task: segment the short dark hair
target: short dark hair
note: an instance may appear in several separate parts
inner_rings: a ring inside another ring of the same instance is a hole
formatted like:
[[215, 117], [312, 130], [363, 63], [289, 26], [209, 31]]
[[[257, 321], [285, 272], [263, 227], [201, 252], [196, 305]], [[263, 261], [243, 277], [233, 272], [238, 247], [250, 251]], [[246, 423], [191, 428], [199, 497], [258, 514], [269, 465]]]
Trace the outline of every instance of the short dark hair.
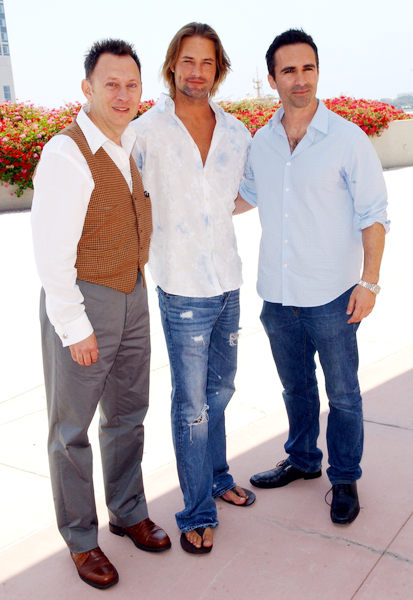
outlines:
[[95, 68], [99, 58], [102, 54], [107, 53], [119, 56], [130, 56], [136, 63], [140, 73], [141, 71], [141, 66], [140, 61], [132, 44], [130, 44], [122, 40], [116, 39], [103, 39], [105, 40], [98, 41], [94, 43], [85, 56], [84, 66], [86, 79], [89, 78]]
[[188, 37], [197, 36], [205, 38], [210, 40], [214, 43], [216, 55], [216, 71], [214, 83], [210, 93], [211, 97], [215, 93], [219, 86], [225, 78], [231, 66], [230, 61], [224, 49], [219, 37], [213, 28], [206, 23], [191, 22], [181, 28], [175, 35], [168, 48], [162, 70], [162, 74], [165, 82], [169, 89], [171, 97], [174, 98], [176, 90], [174, 74], [172, 70], [175, 66], [181, 47], [183, 40]]
[[269, 74], [274, 77], [275, 73], [275, 53], [281, 46], [303, 43], [310, 45], [315, 54], [317, 69], [319, 65], [318, 49], [311, 36], [306, 33], [301, 29], [290, 29], [275, 37], [266, 54], [266, 60]]

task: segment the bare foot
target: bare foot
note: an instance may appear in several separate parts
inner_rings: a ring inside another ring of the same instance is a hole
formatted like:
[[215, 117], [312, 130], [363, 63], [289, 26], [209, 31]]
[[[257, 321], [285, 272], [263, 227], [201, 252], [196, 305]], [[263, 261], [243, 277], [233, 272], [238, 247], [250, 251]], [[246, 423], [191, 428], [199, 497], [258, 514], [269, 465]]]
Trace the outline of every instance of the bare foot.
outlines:
[[237, 485], [233, 489], [229, 490], [220, 497], [223, 499], [238, 505], [241, 505], [245, 503], [248, 497], [245, 491], [241, 487]]
[[213, 532], [212, 528], [208, 527], [204, 531], [203, 538], [198, 534], [196, 530], [194, 530], [185, 533], [185, 536], [190, 543], [199, 549], [201, 546], [208, 547], [212, 547], [213, 543]]

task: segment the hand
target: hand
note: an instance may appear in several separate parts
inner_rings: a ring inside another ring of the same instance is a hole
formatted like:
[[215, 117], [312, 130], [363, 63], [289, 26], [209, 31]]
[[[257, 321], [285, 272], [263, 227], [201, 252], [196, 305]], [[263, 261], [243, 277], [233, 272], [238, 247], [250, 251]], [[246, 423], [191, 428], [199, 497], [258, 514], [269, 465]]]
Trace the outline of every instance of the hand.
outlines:
[[238, 194], [238, 195], [234, 202], [234, 209], [232, 214], [234, 215], [241, 214], [254, 208], [254, 206], [250, 204], [246, 201]]
[[348, 315], [352, 315], [351, 317], [347, 322], [348, 324], [361, 322], [360, 321], [371, 313], [375, 305], [376, 297], [374, 293], [360, 285], [357, 285], [354, 289], [350, 297], [346, 313]]
[[95, 334], [93, 332], [90, 336], [81, 341], [76, 343], [69, 346], [72, 358], [77, 363], [82, 366], [91, 366], [92, 363], [96, 363], [98, 359], [98, 346]]

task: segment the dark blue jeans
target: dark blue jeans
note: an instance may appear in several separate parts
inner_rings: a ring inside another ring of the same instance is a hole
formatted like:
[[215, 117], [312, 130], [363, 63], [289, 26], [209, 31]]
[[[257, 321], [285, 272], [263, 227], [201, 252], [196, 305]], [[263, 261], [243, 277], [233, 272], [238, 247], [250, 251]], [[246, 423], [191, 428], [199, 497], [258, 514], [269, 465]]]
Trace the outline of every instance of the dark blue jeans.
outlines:
[[237, 343], [239, 324], [239, 289], [209, 298], [196, 298], [167, 294], [158, 287], [158, 295], [163, 327], [169, 355], [172, 385], [172, 431], [180, 485], [183, 493], [185, 508], [176, 514], [176, 521], [181, 531], [187, 532], [199, 527], [214, 527], [218, 524], [217, 513], [214, 499], [235, 486], [226, 459], [226, 440], [224, 411], [233, 394], [237, 360]]
[[346, 309], [353, 287], [332, 302], [316, 307], [293, 307], [264, 301], [261, 319], [270, 341], [272, 352], [281, 382], [284, 388], [283, 394], [290, 425], [288, 440], [284, 446], [291, 464], [305, 472], [314, 472], [321, 468], [322, 452], [316, 445], [319, 432], [319, 399], [314, 357], [317, 350], [324, 374], [330, 410], [328, 418], [327, 440], [329, 467], [326, 472], [332, 484], [353, 482], [361, 477], [360, 461], [363, 449], [363, 427], [362, 404], [357, 374], [358, 366], [358, 353], [356, 335], [358, 324], [347, 324]]

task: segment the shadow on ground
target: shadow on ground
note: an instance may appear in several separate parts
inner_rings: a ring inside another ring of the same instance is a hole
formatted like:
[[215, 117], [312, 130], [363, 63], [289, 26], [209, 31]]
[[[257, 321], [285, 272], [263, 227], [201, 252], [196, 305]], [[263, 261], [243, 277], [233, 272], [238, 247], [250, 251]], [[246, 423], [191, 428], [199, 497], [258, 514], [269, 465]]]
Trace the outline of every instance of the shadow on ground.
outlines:
[[[99, 499], [98, 508], [101, 524], [99, 544], [119, 569], [120, 583], [106, 592], [104, 596], [158, 600], [166, 598], [200, 600], [212, 597], [218, 600], [280, 599], [285, 600], [330, 600], [410, 598], [413, 587], [413, 547], [411, 541], [413, 533], [413, 472], [410, 464], [413, 451], [413, 418], [411, 409], [412, 369], [364, 393], [365, 429], [365, 452], [363, 462], [363, 477], [358, 486], [362, 508], [359, 518], [349, 527], [332, 525], [324, 498], [330, 486], [326, 475], [317, 480], [296, 482], [279, 490], [257, 490], [257, 502], [251, 507], [234, 507], [217, 500], [220, 524], [215, 533], [215, 546], [211, 554], [202, 556], [187, 555], [181, 550], [173, 513], [180, 508], [182, 502], [174, 463], [159, 469], [145, 479], [151, 518], [167, 529], [173, 540], [172, 550], [158, 555], [138, 551], [127, 538], [120, 538], [109, 534], [103, 499]], [[93, 598], [103, 593], [86, 585], [79, 578], [54, 526], [48, 528], [1, 552], [2, 565], [10, 576], [0, 584], [0, 595], [8, 600]], [[285, 431], [280, 431], [280, 422], [286, 423], [284, 412], [276, 412], [230, 434], [228, 441], [232, 473], [244, 487], [252, 473], [272, 467], [284, 454]], [[322, 413], [320, 446], [325, 454], [325, 433], [327, 414]], [[281, 432], [275, 437], [270, 436], [272, 431]]]

